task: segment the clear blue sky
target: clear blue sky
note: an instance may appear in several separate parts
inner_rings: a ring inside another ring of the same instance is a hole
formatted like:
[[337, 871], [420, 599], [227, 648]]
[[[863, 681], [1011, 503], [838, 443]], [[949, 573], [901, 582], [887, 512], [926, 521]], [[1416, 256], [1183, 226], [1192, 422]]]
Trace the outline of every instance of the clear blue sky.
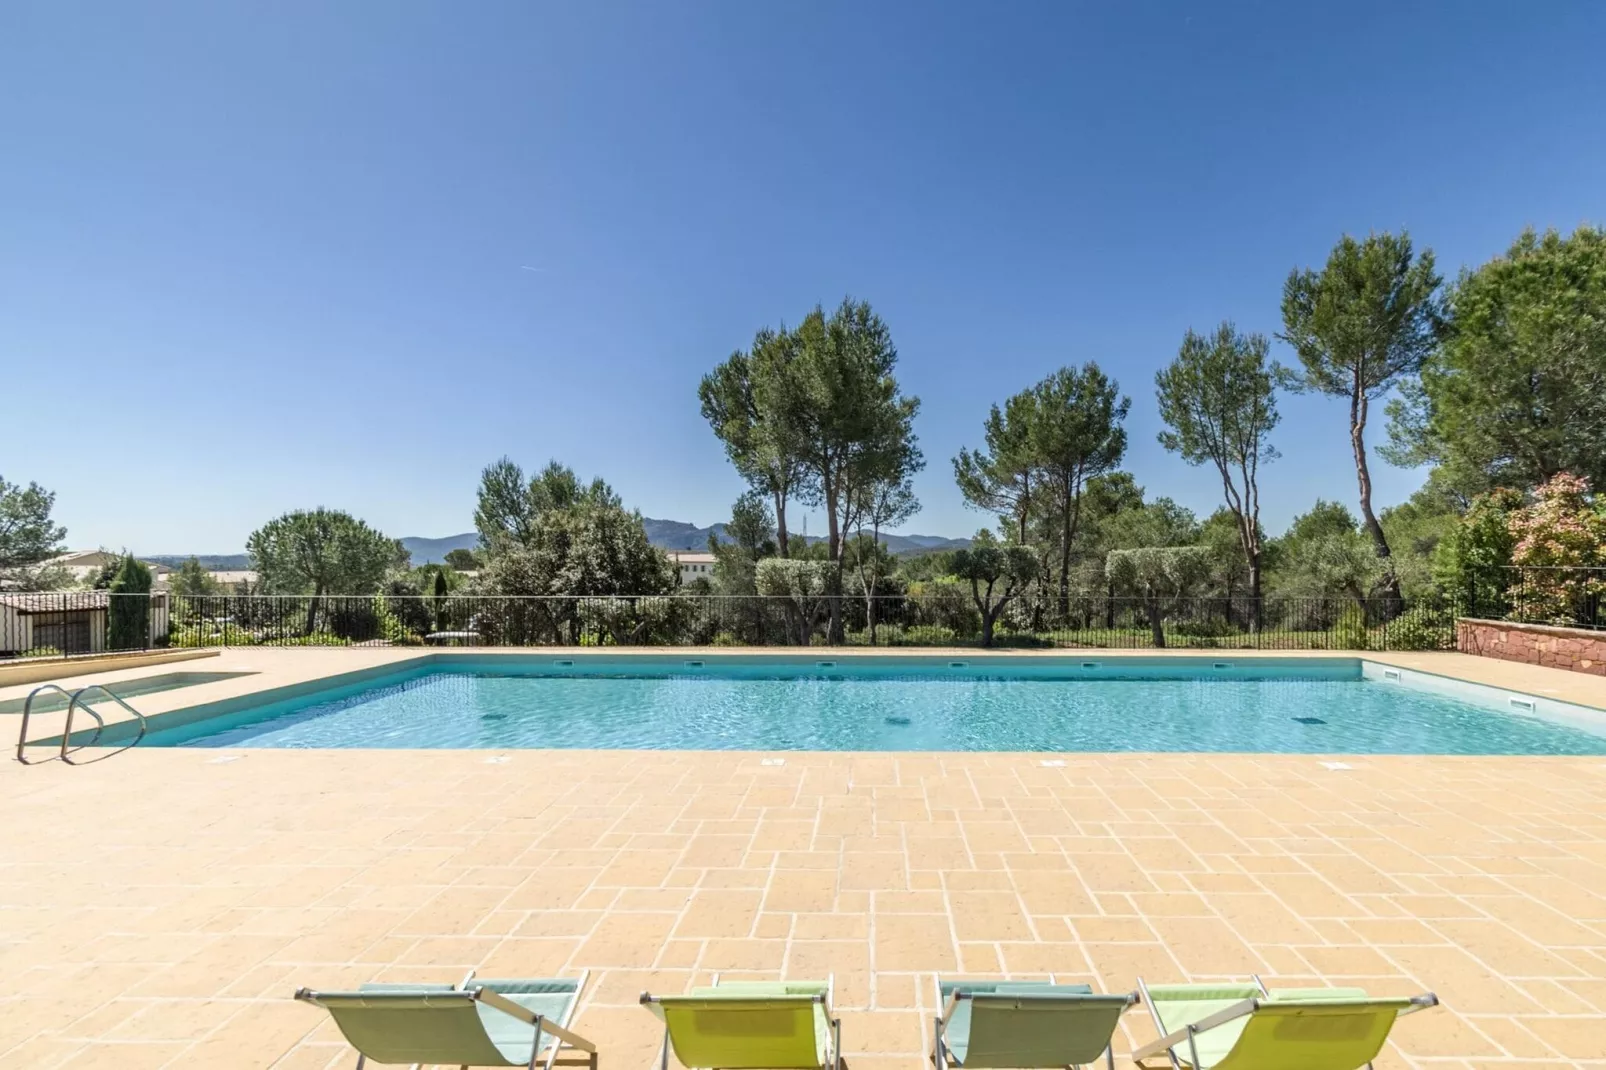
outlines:
[[[1158, 448], [1152, 379], [1190, 326], [1277, 330], [1279, 289], [1290, 267], [1319, 263], [1341, 232], [1407, 228], [1451, 273], [1501, 252], [1524, 225], [1565, 227], [1606, 217], [1606, 6], [1595, 2], [1393, 4], [987, 4], [79, 3], [23, 0], [0, 8], [0, 204], [0, 363], [5, 427], [0, 475], [53, 487], [71, 544], [155, 552], [235, 552], [258, 523], [292, 507], [343, 507], [399, 537], [467, 531], [480, 467], [505, 453], [531, 467], [555, 456], [585, 475], [601, 474], [647, 515], [713, 523], [741, 489], [696, 408], [697, 378], [766, 325], [851, 294], [870, 299], [892, 326], [929, 466], [918, 483], [925, 510], [909, 530], [964, 535], [984, 521], [959, 503], [948, 461], [961, 444], [977, 444], [985, 408], [1064, 363], [1098, 359], [1133, 397], [1128, 465], [1146, 487], [1206, 513], [1219, 503], [1217, 482]], [[1341, 402], [1288, 398], [1263, 494], [1272, 531], [1321, 495], [1355, 502]], [[1422, 475], [1375, 466], [1381, 505], [1406, 498]]]

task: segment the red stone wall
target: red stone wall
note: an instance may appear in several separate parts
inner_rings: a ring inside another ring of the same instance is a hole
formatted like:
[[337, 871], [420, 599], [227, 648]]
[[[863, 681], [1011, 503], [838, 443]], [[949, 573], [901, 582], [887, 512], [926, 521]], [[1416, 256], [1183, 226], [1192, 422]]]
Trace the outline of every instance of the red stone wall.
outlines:
[[1456, 624], [1456, 649], [1464, 653], [1606, 676], [1606, 631], [1600, 631], [1476, 619], [1457, 619]]

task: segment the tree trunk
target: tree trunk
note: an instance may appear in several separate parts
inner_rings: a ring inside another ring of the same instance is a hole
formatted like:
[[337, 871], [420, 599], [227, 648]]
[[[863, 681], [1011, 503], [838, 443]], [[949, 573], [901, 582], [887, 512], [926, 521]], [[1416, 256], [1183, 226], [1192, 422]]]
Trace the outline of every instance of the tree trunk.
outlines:
[[1145, 606], [1151, 628], [1151, 632], [1154, 648], [1166, 648], [1166, 642], [1162, 624], [1162, 616], [1159, 598], [1151, 592], [1146, 592], [1144, 599]]
[[1251, 555], [1249, 561], [1250, 628], [1252, 633], [1258, 635], [1263, 627], [1262, 580], [1261, 555], [1258, 546]]
[[971, 585], [973, 600], [979, 610], [982, 620], [981, 646], [986, 647], [991, 647], [993, 640], [994, 623], [996, 618], [996, 609], [992, 603], [993, 582], [989, 580], [985, 598], [981, 595], [976, 579], [971, 577]]
[[309, 600], [304, 630], [304, 634], [310, 635], [314, 631], [319, 600], [323, 593], [322, 585], [318, 585]]
[[827, 592], [829, 600], [829, 621], [827, 631], [827, 644], [840, 645], [843, 641], [842, 580], [845, 563], [843, 534], [837, 510], [842, 494], [840, 479], [834, 482], [827, 478], [822, 480], [828, 517], [828, 558], [833, 564]]
[[778, 552], [780, 557], [784, 559], [789, 557], [787, 524], [786, 519], [786, 495], [777, 489], [773, 494], [777, 523]]
[[1373, 540], [1376, 552], [1385, 569], [1385, 576], [1379, 585], [1384, 595], [1383, 620], [1387, 620], [1399, 615], [1402, 605], [1402, 596], [1386, 536], [1372, 508], [1371, 495], [1372, 489], [1364, 441], [1364, 434], [1368, 410], [1368, 403], [1358, 381], [1352, 396], [1351, 417], [1351, 440], [1356, 465], [1363, 523]]
[[1070, 491], [1068, 485], [1065, 489], [1065, 501], [1062, 511], [1062, 521], [1059, 588], [1059, 611], [1062, 619], [1069, 616], [1069, 569], [1073, 523]]

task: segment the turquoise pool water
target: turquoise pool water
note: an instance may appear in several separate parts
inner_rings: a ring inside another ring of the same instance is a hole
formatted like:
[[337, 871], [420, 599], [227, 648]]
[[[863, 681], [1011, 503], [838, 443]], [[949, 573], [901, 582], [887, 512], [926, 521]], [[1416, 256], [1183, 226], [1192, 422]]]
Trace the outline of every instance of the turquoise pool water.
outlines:
[[143, 746], [311, 748], [563, 748], [923, 751], [1115, 751], [1574, 755], [1606, 753], [1606, 735], [1363, 677], [1358, 660], [1207, 662], [1196, 659], [1134, 659], [1113, 663], [1065, 661], [1007, 665], [882, 658], [833, 661], [609, 661], [503, 658], [441, 662], [153, 733]]

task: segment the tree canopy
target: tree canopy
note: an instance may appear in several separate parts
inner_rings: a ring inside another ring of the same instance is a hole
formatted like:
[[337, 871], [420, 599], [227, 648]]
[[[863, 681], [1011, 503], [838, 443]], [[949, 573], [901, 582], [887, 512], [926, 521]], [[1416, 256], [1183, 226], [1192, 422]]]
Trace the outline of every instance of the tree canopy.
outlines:
[[1449, 291], [1446, 339], [1402, 397], [1389, 405], [1391, 448], [1384, 454], [1399, 464], [1437, 463], [1453, 485], [1468, 496], [1499, 485], [1531, 490], [1565, 471], [1606, 486], [1606, 230], [1582, 226], [1569, 236], [1526, 230], [1504, 255], [1461, 275]]
[[1059, 596], [1061, 613], [1068, 611], [1071, 556], [1079, 522], [1083, 493], [1088, 480], [1118, 468], [1126, 449], [1126, 434], [1123, 425], [1131, 400], [1119, 393], [1119, 385], [1102, 371], [1096, 362], [1086, 362], [1081, 368], [1063, 367], [1040, 382], [1035, 389], [1035, 408], [1029, 421], [1031, 452], [1043, 476], [1043, 485], [1058, 514], [1059, 572]]
[[[1356, 467], [1362, 518], [1379, 558], [1386, 562], [1391, 548], [1374, 511], [1365, 439], [1370, 404], [1419, 371], [1437, 344], [1442, 322], [1438, 290], [1441, 283], [1431, 250], [1415, 255], [1409, 235], [1384, 233], [1358, 240], [1346, 234], [1333, 249], [1322, 271], [1294, 269], [1285, 283], [1282, 303], [1283, 337], [1294, 349], [1301, 367], [1280, 376], [1285, 387], [1298, 392], [1316, 392], [1348, 399], [1351, 446]], [[1389, 571], [1383, 578], [1395, 602], [1399, 599], [1399, 583]]]
[[268, 522], [249, 536], [246, 546], [264, 593], [309, 595], [305, 630], [313, 632], [321, 596], [375, 594], [391, 570], [405, 567], [409, 557], [402, 545], [344, 511], [321, 509], [290, 512]]
[[0, 588], [35, 590], [53, 586], [64, 577], [50, 575], [40, 567], [62, 551], [61, 545], [67, 530], [54, 522], [51, 515], [56, 496], [33, 482], [25, 486], [10, 483], [0, 476]]
[[769, 496], [774, 513], [780, 554], [786, 557], [788, 538], [787, 511], [792, 498], [806, 492], [800, 428], [792, 410], [795, 395], [792, 365], [798, 349], [796, 337], [783, 326], [778, 331], [766, 327], [757, 332], [749, 351], [737, 351], [700, 381], [698, 392], [702, 414], [724, 446], [733, 465], [754, 490]]
[[1210, 338], [1188, 331], [1175, 361], [1155, 376], [1160, 414], [1169, 429], [1159, 433], [1160, 444], [1193, 465], [1212, 464], [1221, 479], [1227, 506], [1237, 522], [1240, 544], [1248, 563], [1250, 596], [1258, 600], [1261, 593], [1261, 565], [1259, 467], [1277, 456], [1267, 437], [1278, 421], [1272, 370], [1267, 360], [1268, 342], [1261, 334], [1242, 335], [1230, 322], [1223, 322]]

